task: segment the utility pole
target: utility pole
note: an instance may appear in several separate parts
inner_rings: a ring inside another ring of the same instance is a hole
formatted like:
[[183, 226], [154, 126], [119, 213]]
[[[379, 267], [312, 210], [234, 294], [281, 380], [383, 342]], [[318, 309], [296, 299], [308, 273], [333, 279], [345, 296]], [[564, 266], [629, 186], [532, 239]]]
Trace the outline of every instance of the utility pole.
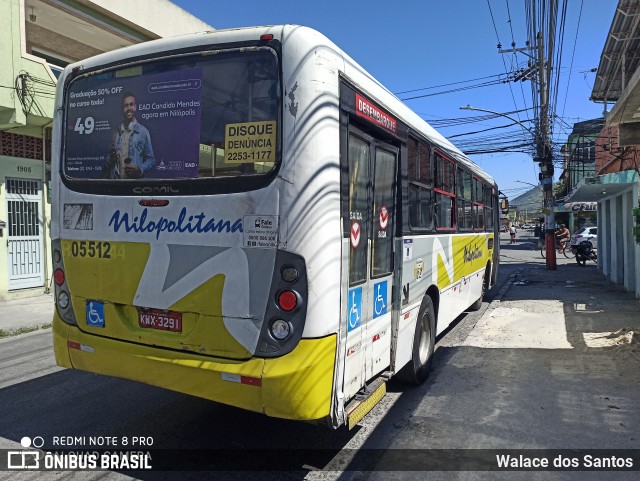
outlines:
[[535, 160], [539, 162], [540, 168], [540, 182], [543, 186], [544, 198], [545, 228], [546, 262], [547, 270], [556, 270], [557, 264], [555, 242], [555, 221], [553, 187], [553, 180], [554, 170], [549, 131], [549, 121], [548, 86], [546, 80], [546, 73], [549, 66], [544, 57], [544, 41], [541, 31], [537, 36], [538, 64], [540, 103], [540, 112], [538, 122], [538, 133], [536, 141], [536, 150], [537, 156]]
[[[523, 53], [533, 60], [534, 64], [529, 67], [523, 77], [536, 82], [538, 86], [540, 106], [538, 118], [536, 124], [535, 142], [536, 152], [534, 161], [539, 163], [540, 169], [539, 179], [544, 195], [545, 232], [546, 264], [547, 270], [556, 270], [557, 264], [555, 242], [555, 221], [553, 187], [554, 166], [550, 138], [548, 89], [547, 78], [547, 73], [551, 67], [549, 62], [544, 58], [544, 40], [542, 32], [538, 32], [536, 39], [537, 46], [529, 46], [528, 42], [526, 48], [513, 48], [509, 50], [502, 50], [500, 44], [498, 53]], [[537, 78], [535, 81], [533, 73], [537, 69]], [[533, 51], [536, 56], [531, 55], [526, 51]]]

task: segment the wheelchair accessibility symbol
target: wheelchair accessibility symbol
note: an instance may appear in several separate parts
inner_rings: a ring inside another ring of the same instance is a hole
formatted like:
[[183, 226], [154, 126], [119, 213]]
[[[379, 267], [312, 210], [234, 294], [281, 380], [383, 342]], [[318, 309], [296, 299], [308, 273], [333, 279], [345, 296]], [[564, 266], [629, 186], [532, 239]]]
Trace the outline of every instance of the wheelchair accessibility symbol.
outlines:
[[361, 325], [362, 317], [362, 287], [358, 287], [349, 291], [348, 312], [348, 326], [347, 333], [355, 329]]
[[104, 327], [105, 325], [104, 306], [102, 302], [96, 301], [88, 301], [86, 305], [86, 321], [89, 326], [98, 327]]
[[387, 281], [383, 281], [374, 285], [373, 302], [373, 317], [374, 319], [383, 315], [387, 313]]

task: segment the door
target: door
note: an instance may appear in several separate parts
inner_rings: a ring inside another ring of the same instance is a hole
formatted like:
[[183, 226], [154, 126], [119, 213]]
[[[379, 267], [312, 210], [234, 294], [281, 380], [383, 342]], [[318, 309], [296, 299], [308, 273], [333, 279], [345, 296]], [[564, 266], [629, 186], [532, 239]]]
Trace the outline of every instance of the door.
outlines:
[[7, 200], [8, 260], [9, 273], [8, 282], [8, 289], [12, 290], [25, 288], [40, 287], [44, 285], [44, 267], [43, 238], [41, 220], [42, 193], [40, 181], [28, 179], [6, 179], [7, 192], [6, 196]]
[[347, 326], [344, 388], [345, 398], [350, 398], [374, 375], [386, 369], [390, 362], [392, 300], [394, 228], [395, 222], [395, 182], [397, 159], [397, 149], [355, 129], [351, 129], [348, 138], [349, 187], [349, 213], [350, 225], [347, 306]]

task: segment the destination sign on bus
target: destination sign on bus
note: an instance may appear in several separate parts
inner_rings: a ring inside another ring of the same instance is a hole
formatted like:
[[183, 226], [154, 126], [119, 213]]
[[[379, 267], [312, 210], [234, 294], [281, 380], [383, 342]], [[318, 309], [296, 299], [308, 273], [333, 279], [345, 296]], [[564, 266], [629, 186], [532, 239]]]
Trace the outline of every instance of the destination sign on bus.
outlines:
[[356, 114], [379, 126], [395, 135], [397, 134], [397, 123], [396, 119], [374, 105], [359, 94], [356, 94]]

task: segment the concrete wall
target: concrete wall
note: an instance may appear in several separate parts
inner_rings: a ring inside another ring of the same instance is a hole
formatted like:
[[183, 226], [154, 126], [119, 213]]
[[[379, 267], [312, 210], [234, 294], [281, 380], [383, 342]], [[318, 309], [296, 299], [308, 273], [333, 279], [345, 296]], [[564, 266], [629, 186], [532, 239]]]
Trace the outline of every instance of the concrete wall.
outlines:
[[140, 1], [124, 0], [80, 0], [80, 2], [98, 10], [104, 11], [116, 16], [123, 23], [142, 28], [157, 37], [166, 37], [210, 30], [214, 30], [214, 28], [167, 0]]
[[[18, 75], [24, 72], [35, 78], [51, 82], [55, 80], [45, 61], [26, 54], [23, 43], [24, 31], [23, 11], [20, 0], [2, 0], [0, 6], [0, 85], [7, 86], [14, 86]], [[41, 127], [50, 122], [54, 106], [53, 95], [37, 95], [37, 108], [33, 107], [29, 116], [23, 112], [23, 107], [15, 90], [0, 87], [0, 130], [13, 129], [12, 133], [41, 137]], [[55, 93], [55, 88], [44, 85], [38, 85], [38, 90]]]
[[625, 148], [620, 147], [619, 142], [619, 129], [617, 125], [606, 125], [601, 131], [596, 140], [596, 160], [595, 165], [596, 175], [600, 175], [636, 169], [638, 165], [638, 148], [634, 146]]
[[636, 297], [640, 299], [640, 244], [636, 244], [633, 232], [633, 209], [638, 207], [639, 184], [635, 184], [616, 195], [607, 198], [598, 202], [598, 269], [614, 282], [623, 284], [626, 290], [634, 292]]

